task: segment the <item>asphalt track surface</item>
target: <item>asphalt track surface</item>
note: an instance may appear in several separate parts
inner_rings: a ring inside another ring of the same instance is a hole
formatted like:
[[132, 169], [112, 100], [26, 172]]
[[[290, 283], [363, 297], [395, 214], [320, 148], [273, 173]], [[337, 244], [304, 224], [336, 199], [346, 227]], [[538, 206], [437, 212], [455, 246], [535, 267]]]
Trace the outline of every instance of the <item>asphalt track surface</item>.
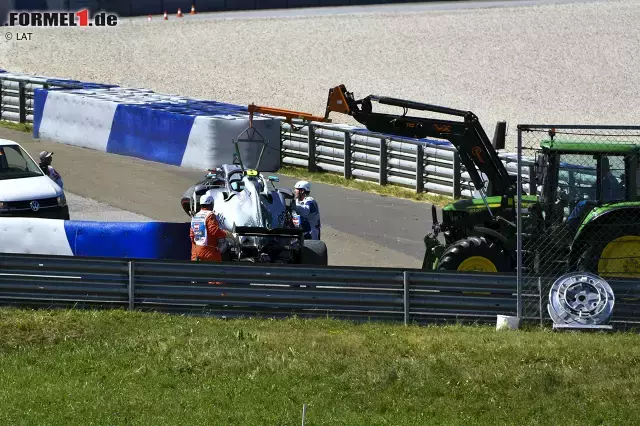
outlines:
[[[53, 164], [63, 177], [65, 188], [70, 194], [71, 219], [91, 220], [95, 213], [96, 220], [106, 221], [153, 220], [185, 223], [189, 219], [180, 206], [181, 197], [188, 187], [204, 177], [204, 172], [123, 156], [32, 138], [31, 134], [0, 128], [0, 138], [18, 141], [35, 159], [42, 150], [54, 151]], [[420, 268], [424, 251], [423, 237], [431, 228], [429, 204], [383, 196], [312, 182], [312, 194], [319, 202], [323, 225], [322, 238], [329, 248], [329, 263], [333, 265]], [[280, 186], [292, 188], [295, 182], [292, 178], [281, 176]]]

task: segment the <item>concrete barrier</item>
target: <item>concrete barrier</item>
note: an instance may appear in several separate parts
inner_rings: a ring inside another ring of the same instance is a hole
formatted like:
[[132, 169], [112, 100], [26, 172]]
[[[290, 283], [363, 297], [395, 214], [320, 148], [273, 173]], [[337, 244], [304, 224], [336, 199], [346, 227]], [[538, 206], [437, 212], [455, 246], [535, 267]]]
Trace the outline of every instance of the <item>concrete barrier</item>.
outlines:
[[5, 253], [78, 256], [143, 259], [189, 260], [191, 247], [189, 236], [189, 223], [141, 222], [114, 222], [66, 221], [51, 219], [17, 218], [0, 218], [0, 252]]
[[[234, 160], [234, 140], [250, 125], [246, 106], [210, 101], [199, 100], [155, 93], [149, 90], [112, 87], [108, 88], [65, 89], [35, 89], [34, 104], [33, 134], [35, 138], [44, 138], [71, 145], [163, 163], [202, 170], [221, 166]], [[274, 172], [280, 169], [280, 118], [255, 116], [252, 125], [269, 144], [262, 156], [260, 170], [264, 172]], [[254, 167], [264, 145], [240, 142], [239, 146], [241, 157], [247, 167]]]

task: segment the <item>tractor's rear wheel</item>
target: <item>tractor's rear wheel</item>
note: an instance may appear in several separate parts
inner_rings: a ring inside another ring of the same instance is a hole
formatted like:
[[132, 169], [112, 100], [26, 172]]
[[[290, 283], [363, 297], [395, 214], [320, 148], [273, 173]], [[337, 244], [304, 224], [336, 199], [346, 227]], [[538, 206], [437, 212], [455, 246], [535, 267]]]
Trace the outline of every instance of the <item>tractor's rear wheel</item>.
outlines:
[[617, 225], [606, 229], [606, 235], [599, 236], [598, 241], [589, 241], [590, 245], [583, 253], [579, 260], [579, 269], [584, 271], [591, 272], [606, 279], [615, 277], [620, 278], [640, 278], [640, 227]]
[[507, 255], [502, 248], [494, 243], [490, 243], [483, 237], [470, 237], [458, 241], [447, 248], [443, 253], [438, 262], [437, 269], [442, 270], [489, 272], [497, 273], [500, 272], [508, 272], [512, 269]]

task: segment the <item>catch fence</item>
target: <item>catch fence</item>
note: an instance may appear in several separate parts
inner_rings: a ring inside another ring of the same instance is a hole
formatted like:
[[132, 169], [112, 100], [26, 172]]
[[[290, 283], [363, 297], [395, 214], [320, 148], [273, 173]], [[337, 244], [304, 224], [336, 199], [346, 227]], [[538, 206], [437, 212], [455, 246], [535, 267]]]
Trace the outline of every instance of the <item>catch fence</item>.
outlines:
[[[608, 281], [623, 280], [626, 284], [615, 289], [616, 304], [621, 303], [626, 306], [637, 304], [640, 273], [640, 207], [638, 163], [638, 152], [640, 148], [640, 127], [628, 126], [530, 125], [519, 125], [518, 130], [518, 151], [521, 159], [528, 158], [519, 165], [521, 171], [529, 171], [532, 162], [532, 180], [536, 184], [520, 192], [518, 198], [518, 274], [520, 293], [520, 318], [546, 321], [550, 319], [547, 308], [550, 289], [558, 278], [568, 272], [581, 271], [594, 273]], [[598, 295], [584, 286], [576, 286], [570, 293], [561, 295], [576, 314], [598, 306]], [[538, 196], [536, 202], [532, 199], [532, 195]]]

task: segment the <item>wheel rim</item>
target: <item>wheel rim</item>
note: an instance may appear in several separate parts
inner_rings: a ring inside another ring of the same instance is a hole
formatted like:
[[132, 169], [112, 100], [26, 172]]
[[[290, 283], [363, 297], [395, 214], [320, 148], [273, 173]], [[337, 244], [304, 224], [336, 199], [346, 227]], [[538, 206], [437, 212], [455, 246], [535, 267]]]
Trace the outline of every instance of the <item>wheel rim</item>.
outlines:
[[597, 325], [605, 323], [612, 316], [615, 299], [613, 291], [607, 282], [600, 277], [589, 273], [576, 272], [567, 274], [557, 279], [550, 290], [548, 311], [553, 321], [557, 324], [568, 324]]
[[457, 271], [468, 271], [491, 272], [498, 272], [496, 267], [494, 263], [490, 260], [482, 256], [474, 256], [466, 259], [458, 266]]
[[598, 265], [598, 273], [600, 276], [617, 277], [640, 278], [640, 236], [624, 236], [616, 239], [607, 244], [602, 252]]

